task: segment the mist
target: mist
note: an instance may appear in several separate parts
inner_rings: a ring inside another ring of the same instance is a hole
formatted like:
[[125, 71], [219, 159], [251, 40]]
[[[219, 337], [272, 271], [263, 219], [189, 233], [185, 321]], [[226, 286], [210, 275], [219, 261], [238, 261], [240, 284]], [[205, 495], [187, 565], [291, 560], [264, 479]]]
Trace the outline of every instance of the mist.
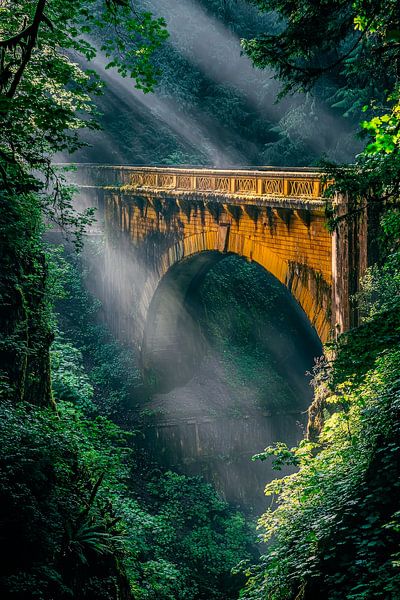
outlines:
[[[310, 155], [309, 159], [300, 150], [298, 162], [325, 155], [334, 160], [345, 161], [351, 160], [357, 149], [352, 124], [326, 107], [317, 98], [298, 94], [288, 97], [277, 103], [276, 99], [281, 86], [270, 69], [260, 70], [253, 67], [248, 57], [242, 54], [239, 36], [234, 33], [219, 19], [207, 13], [200, 3], [190, 0], [149, 0], [144, 7], [166, 20], [170, 38], [161, 51], [164, 58], [161, 67], [167, 70], [169, 83], [173, 77], [174, 59], [173, 52], [177, 52], [203, 79], [230, 91], [248, 110], [253, 122], [259, 121], [257, 129], [265, 140], [265, 145], [243, 129], [243, 122], [227, 126], [218, 115], [217, 99], [208, 98], [204, 107], [204, 98], [194, 96], [185, 103], [185, 82], [180, 82], [178, 69], [173, 88], [166, 86], [163, 75], [153, 94], [146, 94], [135, 88], [132, 80], [122, 78], [115, 69], [104, 69], [109, 60], [100, 52], [90, 64], [79, 61], [85, 66], [95, 69], [106, 84], [105, 97], [96, 101], [104, 113], [102, 121], [103, 131], [85, 133], [82, 138], [93, 145], [92, 149], [80, 150], [73, 159], [79, 161], [142, 164], [174, 163], [193, 162], [213, 167], [244, 166], [254, 164], [265, 164], [262, 159], [263, 153], [278, 140], [273, 132], [274, 127], [283, 128], [293, 143], [303, 145]], [[287, 160], [284, 146], [278, 150], [272, 164], [284, 164]], [[272, 27], [274, 18], [264, 18], [265, 27]]]
[[[140, 401], [139, 417], [146, 422], [143, 445], [154, 461], [164, 467], [189, 475], [203, 475], [227, 500], [253, 515], [259, 514], [265, 509], [264, 484], [275, 476], [269, 465], [251, 462], [252, 456], [274, 441], [284, 441], [291, 447], [303, 437], [312, 390], [305, 375], [312, 367], [314, 356], [321, 354], [320, 344], [301, 310], [285, 288], [259, 267], [257, 271], [267, 287], [272, 285], [271, 308], [257, 314], [255, 334], [258, 353], [267, 359], [263, 362], [243, 355], [243, 350], [227, 341], [231, 334], [222, 324], [236, 324], [238, 305], [228, 297], [215, 316], [223, 338], [213, 335], [212, 314], [214, 302], [204, 290], [214, 289], [216, 294], [225, 295], [207, 278], [226, 262], [225, 275], [214, 275], [221, 281], [233, 276], [238, 267], [222, 254], [201, 254], [176, 264], [162, 278], [157, 259], [165, 245], [170, 246], [168, 235], [154, 237], [150, 233], [138, 243], [136, 231], [131, 230], [132, 211], [146, 211], [146, 198], [136, 200], [111, 194], [97, 196], [90, 190], [82, 190], [77, 202], [80, 210], [94, 205], [97, 209], [97, 222], [87, 236], [83, 258], [85, 266], [87, 289], [101, 301], [100, 320], [107, 323], [116, 338], [134, 350], [138, 366], [144, 371], [144, 394]], [[263, 390], [252, 374], [255, 367], [262, 372]], [[139, 399], [132, 398], [132, 408]]]
[[[144, 108], [154, 120], [164, 124], [181, 140], [192, 149], [196, 151], [200, 148], [208, 163], [217, 167], [234, 164], [239, 165], [246, 161], [246, 157], [232, 148], [225, 147], [218, 134], [219, 125], [208, 116], [204, 115], [198, 110], [190, 114], [180, 111], [173, 99], [161, 98], [157, 93], [147, 94], [135, 88], [131, 80], [120, 76], [115, 68], [105, 69], [109, 61], [97, 48], [97, 56], [88, 63], [81, 62], [96, 71], [111, 91], [126, 108], [136, 115], [139, 106]], [[85, 140], [94, 145], [106, 144], [112, 147], [111, 151], [119, 158], [122, 165], [125, 161], [124, 150], [112, 140], [107, 131], [107, 122], [104, 131], [84, 135]]]
[[[239, 37], [234, 34], [219, 20], [208, 14], [198, 2], [190, 0], [149, 0], [149, 5], [157, 16], [163, 16], [166, 20], [171, 42], [191, 63], [199, 67], [208, 77], [225, 86], [230, 86], [240, 95], [263, 117], [273, 122], [278, 122], [292, 109], [304, 104], [305, 96], [297, 93], [278, 102], [275, 101], [283, 85], [275, 79], [275, 72], [268, 68], [262, 70], [254, 68], [249, 58], [242, 53]], [[327, 152], [332, 144], [332, 137], [339, 137], [350, 129], [343, 118], [335, 116], [326, 110], [318, 100], [314, 100], [314, 112], [319, 114], [320, 120], [318, 130], [308, 140], [311, 147], [318, 153]], [[219, 61], [214, 60], [216, 52], [219, 56]]]

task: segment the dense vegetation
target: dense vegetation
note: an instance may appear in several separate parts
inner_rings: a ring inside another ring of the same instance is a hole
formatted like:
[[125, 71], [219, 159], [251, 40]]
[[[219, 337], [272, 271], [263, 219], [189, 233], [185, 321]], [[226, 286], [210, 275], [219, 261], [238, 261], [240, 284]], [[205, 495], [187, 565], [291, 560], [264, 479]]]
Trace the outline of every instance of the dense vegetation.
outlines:
[[[200, 1], [213, 26], [208, 41], [215, 70], [209, 77], [202, 53], [172, 31], [167, 47], [165, 22], [142, 9], [180, 11], [168, 3], [131, 3], [124, 0], [82, 0], [66, 4], [60, 0], [5, 0], [0, 7], [0, 405], [0, 535], [5, 553], [1, 567], [1, 598], [152, 599], [224, 599], [237, 597], [242, 578], [229, 572], [241, 560], [251, 563], [251, 535], [240, 513], [232, 511], [203, 481], [156, 469], [134, 441], [141, 433], [135, 410], [142, 386], [139, 371], [125, 367], [135, 363], [130, 350], [120, 346], [96, 319], [97, 303], [84, 289], [76, 265], [47, 250], [42, 237], [48, 219], [70, 231], [79, 250], [85, 226], [92, 218], [91, 210], [79, 217], [71, 207], [72, 192], [51, 161], [56, 152], [67, 154], [81, 148], [79, 129], [96, 130], [96, 109], [91, 99], [101, 87], [94, 71], [84, 72], [70, 57], [74, 54], [90, 62], [100, 44], [108, 65], [133, 78], [139, 90], [152, 91], [158, 79], [158, 94], [178, 104], [178, 113], [192, 115], [200, 109], [206, 127], [233, 150], [226, 156], [232, 161], [311, 164], [330, 146], [328, 134], [343, 112], [352, 123], [366, 114], [362, 126], [367, 145], [351, 169], [334, 168], [335, 190], [349, 195], [349, 217], [378, 206], [381, 218], [379, 261], [367, 273], [359, 293], [360, 326], [342, 335], [327, 351], [327, 360], [316, 368], [314, 417], [306, 440], [292, 450], [281, 444], [263, 451], [256, 458], [299, 467], [296, 473], [267, 485], [275, 503], [259, 522], [268, 546], [258, 565], [242, 567], [249, 579], [241, 594], [242, 599], [396, 599], [400, 598], [399, 413], [399, 324], [400, 216], [399, 210], [400, 146], [399, 70], [400, 16], [397, 0], [313, 2], [309, 0], [254, 0], [251, 4], [275, 14], [259, 18], [255, 8], [242, 2]], [[126, 157], [133, 162], [207, 162], [221, 147], [199, 152], [191, 140], [181, 142], [165, 120], [162, 137], [147, 119], [135, 146], [119, 136], [133, 130], [131, 118], [121, 124], [116, 117], [110, 121], [111, 136], [127, 147]], [[306, 94], [272, 117], [264, 112], [266, 97], [277, 90], [256, 77], [246, 81], [246, 94], [235, 78], [227, 86], [215, 77], [225, 63], [231, 35], [247, 37], [242, 47], [258, 67], [273, 69], [284, 84], [284, 92], [299, 90]], [[149, 138], [157, 138], [158, 152], [145, 154]], [[318, 146], [322, 122], [326, 122], [326, 143]], [[221, 335], [212, 314], [208, 323], [217, 338]], [[215, 23], [214, 16], [223, 21], [223, 36]], [[337, 226], [337, 215], [331, 214], [332, 227]], [[227, 129], [238, 134], [224, 139]], [[62, 313], [57, 321], [54, 302]], [[246, 345], [252, 358], [252, 340]]]
[[[90, 211], [80, 216], [72, 210], [70, 190], [50, 161], [55, 151], [72, 151], [80, 145], [76, 131], [81, 127], [96, 127], [89, 95], [99, 90], [96, 76], [83, 73], [68, 57], [71, 50], [90, 58], [95, 50], [81, 36], [90, 28], [111, 34], [104, 50], [122, 71], [134, 77], [139, 88], [151, 89], [155, 73], [148, 60], [153, 49], [166, 38], [163, 22], [133, 11], [123, 0], [103, 3], [81, 2], [66, 6], [61, 2], [5, 2], [0, 9], [0, 89], [1, 93], [0, 188], [1, 287], [0, 360], [1, 424], [0, 428], [1, 538], [7, 555], [2, 562], [0, 588], [1, 598], [185, 598], [223, 598], [236, 596], [241, 576], [232, 578], [230, 570], [243, 554], [248, 555], [251, 535], [241, 514], [232, 512], [210, 487], [198, 480], [159, 471], [148, 463], [144, 469], [132, 437], [108, 418], [124, 412], [138, 382], [135, 371], [128, 380], [125, 374], [130, 355], [116, 344], [107, 332], [90, 320], [98, 307], [81, 287], [79, 274], [56, 254], [47, 252], [42, 239], [45, 220], [51, 219], [71, 234], [76, 248], [81, 248], [83, 227], [92, 219]], [[63, 319], [58, 326], [54, 311], [54, 301], [65, 302]], [[122, 29], [129, 44], [123, 49], [114, 33]], [[59, 326], [68, 327], [68, 309], [81, 319], [71, 318], [69, 334]]]
[[301, 442], [298, 448], [290, 449], [281, 444], [267, 449], [256, 458], [265, 460], [272, 455], [278, 469], [284, 463], [299, 466], [298, 473], [267, 485], [266, 494], [278, 498], [278, 507], [265, 513], [259, 522], [265, 537], [273, 542], [259, 565], [248, 571], [249, 583], [241, 597], [281, 599], [325, 597], [331, 599], [399, 598], [400, 581], [399, 564], [399, 470], [400, 444], [399, 413], [399, 346], [400, 336], [398, 283], [400, 215], [396, 212], [387, 215], [383, 222], [385, 230], [395, 237], [395, 250], [383, 267], [368, 274], [362, 294], [363, 321], [359, 328], [341, 336], [334, 349], [335, 359], [320, 366], [315, 374], [317, 397], [319, 401], [319, 420], [324, 423], [319, 434]]
[[136, 437], [140, 440], [142, 427], [134, 401], [140, 393], [140, 373], [134, 369], [135, 359], [131, 350], [121, 347], [98, 321], [99, 302], [93, 299], [82, 285], [82, 278], [72, 254], [68, 263], [54, 250], [49, 254], [51, 281], [63, 279], [64, 287], [52, 291], [61, 295], [56, 306], [64, 332], [58, 329], [51, 353], [53, 391], [57, 409], [5, 402], [1, 408], [1, 513], [7, 516], [1, 534], [10, 544], [7, 560], [2, 564], [1, 597], [19, 598], [32, 597], [45, 598], [100, 598], [129, 597], [155, 599], [228, 598], [237, 596], [242, 578], [231, 576], [230, 571], [243, 556], [251, 556], [252, 533], [241, 514], [230, 509], [211, 487], [198, 479], [161, 471], [136, 444]]
[[[216, 264], [207, 274], [199, 290], [201, 305], [199, 316], [203, 331], [211, 348], [218, 355], [225, 366], [227, 379], [232, 388], [243, 389], [243, 396], [249, 395], [249, 383], [256, 392], [256, 407], [269, 411], [302, 410], [312, 398], [312, 390], [307, 394], [308, 382], [304, 374], [311, 368], [313, 357], [323, 354], [317, 336], [313, 334], [306, 318], [288, 291], [272, 276], [255, 263], [250, 263], [237, 256], [231, 256]], [[246, 398], [242, 398], [242, 408], [246, 403]]]

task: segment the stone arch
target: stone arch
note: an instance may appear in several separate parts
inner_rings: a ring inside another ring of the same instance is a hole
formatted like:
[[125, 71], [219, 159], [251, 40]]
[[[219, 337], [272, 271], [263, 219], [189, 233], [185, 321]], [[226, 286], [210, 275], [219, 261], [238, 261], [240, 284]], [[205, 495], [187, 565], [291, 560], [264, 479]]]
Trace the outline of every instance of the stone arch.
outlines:
[[[196, 286], [211, 266], [229, 254], [235, 254], [257, 263], [287, 287], [299, 304], [322, 342], [326, 341], [330, 332], [329, 316], [326, 307], [329, 299], [322, 293], [318, 294], [318, 278], [310, 271], [284, 261], [267, 247], [253, 244], [242, 235], [228, 230], [226, 237], [220, 227], [217, 231], [204, 231], [184, 238], [169, 248], [162, 256], [156, 268], [146, 282], [140, 306], [144, 327], [141, 345], [143, 368], [148, 371], [155, 365], [158, 370], [163, 371], [164, 356], [170, 360], [172, 354], [177, 355], [176, 366], [180, 368], [179, 353], [188, 352], [189, 348], [175, 347], [181, 343], [175, 334], [179, 327], [188, 329], [194, 325], [185, 303], [191, 289]], [[189, 351], [196, 352], [195, 346]]]
[[235, 232], [230, 232], [228, 241], [225, 246], [220, 227], [218, 231], [214, 230], [200, 232], [182, 239], [169, 248], [160, 258], [152, 274], [147, 278], [140, 303], [140, 312], [142, 323], [146, 321], [151, 302], [162, 279], [173, 265], [193, 256], [205, 252], [215, 251], [223, 253], [232, 253], [257, 263], [269, 272], [288, 288], [303, 310], [323, 343], [329, 339], [331, 325], [329, 315], [330, 293], [329, 284], [323, 280], [319, 273], [315, 273], [304, 266], [291, 264], [280, 257], [267, 247], [261, 244], [254, 245], [253, 241]]

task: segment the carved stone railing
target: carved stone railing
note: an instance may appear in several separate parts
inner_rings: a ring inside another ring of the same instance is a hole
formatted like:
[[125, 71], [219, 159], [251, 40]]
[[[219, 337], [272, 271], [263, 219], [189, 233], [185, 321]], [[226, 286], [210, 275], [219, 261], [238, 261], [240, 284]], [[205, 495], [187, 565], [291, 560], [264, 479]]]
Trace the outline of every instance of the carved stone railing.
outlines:
[[198, 169], [194, 170], [180, 169], [146, 168], [130, 168], [129, 187], [156, 190], [174, 190], [184, 192], [198, 192], [231, 195], [312, 199], [321, 200], [323, 189], [321, 173], [297, 170], [292, 172], [278, 171], [226, 171]]
[[317, 171], [304, 168], [286, 170], [269, 168], [262, 170], [234, 170], [173, 168], [163, 167], [141, 167], [81, 164], [77, 165], [79, 184], [83, 183], [81, 175], [87, 182], [100, 187], [122, 187], [128, 190], [134, 190], [152, 192], [172, 192], [178, 194], [189, 194], [220, 195], [253, 198], [296, 199], [306, 201], [317, 201], [321, 202], [324, 188], [323, 174]]

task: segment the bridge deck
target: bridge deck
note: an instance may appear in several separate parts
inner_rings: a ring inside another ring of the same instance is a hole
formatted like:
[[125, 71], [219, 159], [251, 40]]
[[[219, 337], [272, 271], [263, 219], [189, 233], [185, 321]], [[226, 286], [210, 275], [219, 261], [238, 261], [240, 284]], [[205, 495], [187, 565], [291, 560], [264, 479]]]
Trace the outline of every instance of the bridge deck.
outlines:
[[168, 167], [126, 166], [96, 165], [81, 164], [77, 165], [79, 172], [86, 171], [99, 185], [110, 187], [114, 185], [124, 188], [128, 191], [144, 191], [158, 193], [221, 195], [232, 197], [249, 197], [261, 199], [281, 199], [322, 202], [324, 189], [326, 185], [323, 181], [323, 173], [305, 168], [288, 170], [268, 168], [254, 170], [185, 168]]

